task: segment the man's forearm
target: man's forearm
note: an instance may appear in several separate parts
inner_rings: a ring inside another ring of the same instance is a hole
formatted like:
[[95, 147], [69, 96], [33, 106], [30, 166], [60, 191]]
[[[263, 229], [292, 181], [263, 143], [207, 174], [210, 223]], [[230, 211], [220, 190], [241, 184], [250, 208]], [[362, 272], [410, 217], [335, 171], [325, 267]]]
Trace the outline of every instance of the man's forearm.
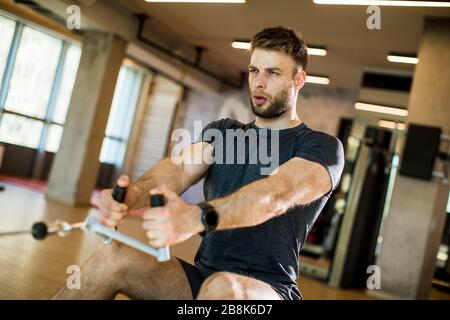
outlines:
[[281, 185], [277, 186], [273, 178], [269, 177], [254, 182], [243, 187], [228, 196], [208, 201], [215, 209], [219, 214], [219, 224], [217, 229], [222, 229], [255, 226], [281, 214], [287, 210], [293, 202], [289, 198], [294, 198], [292, 194]]
[[137, 201], [133, 204], [132, 209], [135, 209], [148, 206], [148, 201], [149, 191], [154, 188], [163, 184], [167, 185], [172, 190], [179, 194], [185, 191], [190, 185], [183, 173], [183, 165], [174, 163], [171, 158], [164, 158], [157, 163], [135, 182], [135, 186], [139, 189], [140, 195]]
[[319, 165], [308, 165], [302, 160], [297, 159], [280, 167], [277, 174], [255, 181], [243, 187], [227, 196], [208, 201], [216, 210], [219, 215], [219, 224], [217, 229], [233, 228], [255, 226], [284, 213], [290, 208], [297, 205], [305, 205], [310, 203], [324, 195], [331, 187], [328, 175], [323, 167]]

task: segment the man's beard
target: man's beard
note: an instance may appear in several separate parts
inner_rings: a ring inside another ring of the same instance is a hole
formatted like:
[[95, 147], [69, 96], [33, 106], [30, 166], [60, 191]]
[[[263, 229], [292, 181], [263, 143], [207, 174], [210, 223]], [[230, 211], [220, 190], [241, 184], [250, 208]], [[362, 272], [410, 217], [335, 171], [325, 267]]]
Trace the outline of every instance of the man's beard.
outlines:
[[274, 118], [278, 117], [285, 113], [289, 108], [288, 97], [288, 90], [286, 89], [281, 92], [281, 93], [277, 95], [274, 99], [267, 107], [263, 106], [258, 106], [253, 104], [252, 95], [251, 93], [250, 101], [254, 115], [258, 117], [267, 119]]

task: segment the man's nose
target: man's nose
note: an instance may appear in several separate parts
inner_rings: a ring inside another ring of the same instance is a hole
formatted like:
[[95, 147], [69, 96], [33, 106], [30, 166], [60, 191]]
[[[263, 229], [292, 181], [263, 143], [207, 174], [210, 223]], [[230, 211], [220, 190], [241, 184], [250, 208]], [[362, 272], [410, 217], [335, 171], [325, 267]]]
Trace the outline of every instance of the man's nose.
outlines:
[[266, 88], [267, 81], [266, 76], [262, 73], [260, 73], [256, 75], [253, 80], [253, 84], [255, 88]]

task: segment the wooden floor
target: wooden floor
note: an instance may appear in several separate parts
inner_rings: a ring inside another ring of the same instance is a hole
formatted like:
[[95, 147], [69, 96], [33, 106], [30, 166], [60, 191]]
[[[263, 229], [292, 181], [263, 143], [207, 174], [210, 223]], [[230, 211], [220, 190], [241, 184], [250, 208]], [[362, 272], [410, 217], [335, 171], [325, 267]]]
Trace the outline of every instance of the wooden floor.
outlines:
[[[0, 237], [0, 299], [49, 299], [66, 281], [67, 275], [66, 270], [71, 265], [81, 265], [93, 251], [100, 242], [100, 238], [94, 235], [87, 235], [81, 232], [75, 232], [64, 238], [56, 237], [50, 237], [42, 241], [36, 241], [29, 235], [20, 235]], [[82, 221], [95, 208], [74, 208], [45, 200], [44, 194], [0, 181], [7, 189], [0, 193], [0, 232], [4, 232], [16, 230], [29, 230], [32, 224], [37, 221], [51, 222], [57, 220], [64, 220], [71, 223]], [[330, 288], [323, 282], [301, 275], [299, 281], [300, 288], [305, 299], [374, 299], [364, 291], [350, 290], [341, 290]], [[192, 262], [196, 250], [200, 242], [200, 237], [195, 237], [186, 242], [170, 249], [172, 253], [185, 260]], [[141, 221], [136, 218], [131, 218], [120, 227], [121, 231], [141, 240], [145, 240], [145, 236], [141, 228]], [[432, 298], [441, 299], [449, 299], [449, 295], [433, 290]]]

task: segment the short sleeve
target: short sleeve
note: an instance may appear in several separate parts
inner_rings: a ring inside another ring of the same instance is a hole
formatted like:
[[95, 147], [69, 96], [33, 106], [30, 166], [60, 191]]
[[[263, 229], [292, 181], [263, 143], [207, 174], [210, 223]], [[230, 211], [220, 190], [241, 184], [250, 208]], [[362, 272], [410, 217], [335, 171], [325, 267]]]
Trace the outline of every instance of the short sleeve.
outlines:
[[336, 188], [340, 181], [345, 162], [344, 150], [341, 141], [333, 136], [320, 132], [314, 132], [309, 134], [307, 138], [302, 139], [298, 142], [296, 147], [295, 156], [314, 162], [321, 164], [327, 171], [330, 177], [332, 184], [332, 190], [326, 195], [329, 196]]
[[213, 121], [208, 124], [203, 128], [200, 137], [194, 143], [202, 142], [206, 142], [214, 145], [219, 142], [219, 138], [223, 137], [226, 129], [232, 127], [235, 121], [229, 118]]

